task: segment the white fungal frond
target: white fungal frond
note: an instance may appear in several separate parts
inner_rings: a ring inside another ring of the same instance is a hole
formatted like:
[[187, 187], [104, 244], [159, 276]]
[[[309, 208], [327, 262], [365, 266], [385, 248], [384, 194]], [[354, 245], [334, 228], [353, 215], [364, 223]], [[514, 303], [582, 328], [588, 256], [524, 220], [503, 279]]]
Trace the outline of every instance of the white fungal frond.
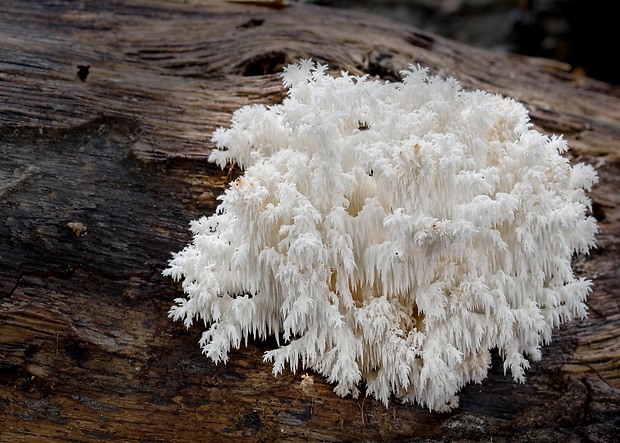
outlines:
[[464, 92], [456, 80], [429, 76], [425, 69], [411, 65], [402, 83], [385, 83], [342, 73], [340, 77], [330, 77], [325, 66], [305, 60], [286, 68], [283, 77], [289, 94], [281, 105], [245, 107], [235, 112], [230, 129], [218, 129], [212, 138], [219, 148], [209, 158], [222, 167], [234, 161], [246, 171], [224, 194], [216, 214], [191, 223], [194, 242], [173, 257], [165, 274], [182, 281], [186, 297], [175, 300], [169, 316], [190, 326], [199, 318], [207, 326], [199, 345], [213, 362], [227, 362], [229, 352], [251, 337], [276, 336], [282, 345], [264, 355], [278, 374], [284, 370], [311, 369], [325, 376], [339, 395], [358, 394], [358, 384], [365, 380], [367, 393], [387, 404], [391, 396], [439, 411], [457, 406], [456, 394], [468, 382], [479, 382], [487, 375], [491, 350], [497, 347], [515, 381], [524, 381], [529, 359], [540, 359], [540, 347], [551, 340], [552, 328], [585, 314], [590, 281], [574, 278], [570, 258], [593, 247], [597, 228], [586, 193], [598, 180], [592, 166], [570, 164], [561, 154], [568, 148], [562, 137], [549, 137], [532, 130], [525, 107], [514, 101], [480, 91]]

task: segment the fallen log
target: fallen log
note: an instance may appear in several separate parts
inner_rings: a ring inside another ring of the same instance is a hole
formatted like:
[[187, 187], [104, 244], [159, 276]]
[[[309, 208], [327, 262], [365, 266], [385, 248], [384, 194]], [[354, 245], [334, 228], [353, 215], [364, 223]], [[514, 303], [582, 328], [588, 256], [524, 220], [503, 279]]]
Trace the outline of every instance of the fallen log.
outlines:
[[[620, 88], [571, 73], [570, 67], [553, 61], [482, 51], [400, 24], [363, 14], [294, 3], [258, 2], [135, 0], [126, 2], [46, 0], [36, 2], [8, 1], [0, 17], [0, 155], [0, 372], [0, 442], [74, 441], [173, 442], [198, 441], [479, 441], [613, 441], [620, 432], [620, 303], [617, 296], [620, 261]], [[227, 365], [213, 365], [199, 350], [200, 326], [188, 330], [166, 318], [173, 299], [182, 295], [179, 285], [160, 275], [171, 255], [189, 241], [188, 221], [213, 212], [230, 176], [205, 160], [213, 147], [209, 137], [215, 128], [228, 125], [233, 110], [250, 103], [278, 104], [285, 95], [280, 76], [282, 67], [301, 58], [312, 58], [338, 70], [395, 81], [410, 63], [425, 65], [434, 73], [457, 78], [466, 89], [483, 89], [524, 102], [538, 131], [563, 134], [569, 143], [571, 159], [595, 165], [601, 180], [591, 194], [601, 230], [596, 251], [575, 263], [576, 271], [594, 280], [588, 319], [569, 323], [556, 332], [540, 363], [533, 364], [526, 384], [514, 384], [497, 357], [486, 381], [463, 389], [458, 410], [445, 414], [430, 413], [416, 406], [391, 402], [388, 408], [369, 398], [340, 398], [319, 375], [287, 372], [275, 378], [261, 354], [276, 343], [252, 341], [233, 353]]]

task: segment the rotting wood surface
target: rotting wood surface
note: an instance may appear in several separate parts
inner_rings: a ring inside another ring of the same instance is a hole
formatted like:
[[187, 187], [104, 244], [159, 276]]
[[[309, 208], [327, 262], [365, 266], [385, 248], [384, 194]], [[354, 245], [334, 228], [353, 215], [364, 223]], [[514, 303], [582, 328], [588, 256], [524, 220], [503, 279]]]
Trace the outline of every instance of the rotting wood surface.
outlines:
[[[620, 302], [617, 296], [620, 267], [620, 88], [570, 74], [564, 65], [545, 60], [491, 53], [454, 43], [403, 25], [356, 13], [294, 3], [282, 8], [266, 7], [257, 2], [133, 0], [127, 1], [4, 1], [0, 23], [0, 442], [378, 441], [613, 441], [620, 431]], [[334, 72], [344, 70], [394, 81], [409, 63], [419, 63], [433, 72], [456, 77], [465, 88], [480, 88], [525, 102], [539, 131], [565, 134], [571, 148], [569, 156], [596, 165], [602, 180], [591, 194], [601, 229], [597, 249], [574, 266], [595, 281], [588, 319], [563, 326], [544, 350], [542, 362], [532, 365], [526, 385], [516, 385], [503, 372], [499, 357], [483, 384], [466, 386], [460, 396], [461, 407], [450, 414], [432, 414], [416, 406], [391, 402], [388, 408], [369, 398], [339, 398], [319, 375], [312, 375], [312, 385], [301, 373], [273, 376], [261, 353], [275, 344], [253, 341], [233, 353], [227, 365], [215, 365], [199, 352], [200, 325], [188, 330], [166, 318], [173, 299], [182, 295], [179, 285], [160, 275], [172, 253], [189, 241], [188, 221], [213, 212], [229, 176], [207, 162], [212, 129], [229, 123], [232, 111], [249, 103], [279, 103], [285, 94], [279, 74], [283, 66], [302, 57], [328, 63]]]

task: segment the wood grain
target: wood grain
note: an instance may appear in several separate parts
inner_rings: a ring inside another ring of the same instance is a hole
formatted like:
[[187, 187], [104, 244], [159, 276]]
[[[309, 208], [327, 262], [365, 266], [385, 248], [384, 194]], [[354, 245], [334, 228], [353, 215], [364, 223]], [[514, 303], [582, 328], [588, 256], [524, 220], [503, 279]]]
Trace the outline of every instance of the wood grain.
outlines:
[[[255, 2], [135, 0], [126, 1], [8, 0], [0, 14], [0, 420], [0, 442], [389, 441], [613, 441], [620, 433], [620, 302], [618, 296], [620, 260], [620, 88], [570, 73], [569, 67], [552, 61], [481, 51], [400, 24], [356, 13], [295, 3], [276, 9]], [[283, 66], [302, 57], [328, 63], [335, 74], [341, 70], [396, 81], [409, 63], [421, 63], [434, 73], [456, 77], [464, 87], [484, 89], [521, 100], [529, 109], [536, 129], [549, 133], [563, 133], [569, 142], [571, 159], [595, 164], [602, 179], [591, 195], [601, 230], [596, 251], [575, 261], [576, 271], [595, 280], [588, 319], [563, 326], [544, 350], [542, 362], [532, 365], [526, 385], [516, 385], [504, 375], [497, 355], [487, 381], [463, 389], [460, 408], [450, 414], [432, 414], [415, 406], [391, 402], [388, 408], [369, 398], [339, 398], [319, 376], [312, 374], [312, 385], [302, 384], [302, 373], [274, 376], [261, 355], [275, 343], [252, 342], [233, 353], [227, 365], [214, 365], [199, 352], [200, 327], [187, 329], [167, 319], [167, 309], [181, 293], [179, 285], [160, 275], [171, 255], [189, 241], [188, 221], [212, 213], [227, 183], [227, 174], [205, 161], [212, 147], [210, 136], [215, 127], [228, 125], [233, 110], [250, 103], [279, 103], [285, 94], [279, 75]]]

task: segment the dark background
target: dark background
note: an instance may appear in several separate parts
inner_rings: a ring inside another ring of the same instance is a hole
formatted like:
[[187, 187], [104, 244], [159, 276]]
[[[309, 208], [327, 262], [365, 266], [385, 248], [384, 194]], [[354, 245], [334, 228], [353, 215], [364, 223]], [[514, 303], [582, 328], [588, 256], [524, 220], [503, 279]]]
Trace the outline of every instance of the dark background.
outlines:
[[337, 7], [361, 10], [411, 24], [421, 29], [475, 46], [496, 50], [554, 59], [569, 64], [571, 70], [611, 83], [620, 84], [620, 65], [617, 60], [619, 54], [618, 17], [616, 10], [619, 2], [612, 0], [310, 0], [305, 2]]

